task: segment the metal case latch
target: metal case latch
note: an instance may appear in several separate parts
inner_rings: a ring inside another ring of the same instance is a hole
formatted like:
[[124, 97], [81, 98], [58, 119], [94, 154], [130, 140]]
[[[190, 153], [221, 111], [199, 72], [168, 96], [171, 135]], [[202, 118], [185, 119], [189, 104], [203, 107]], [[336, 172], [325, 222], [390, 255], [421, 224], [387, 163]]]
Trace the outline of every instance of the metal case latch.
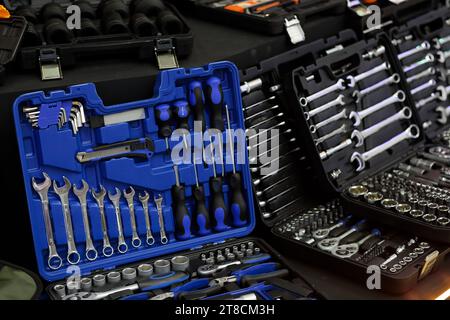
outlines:
[[172, 39], [157, 39], [155, 46], [155, 54], [157, 61], [159, 70], [177, 68], [179, 67], [175, 51], [175, 48], [172, 43]]
[[435, 264], [439, 255], [439, 251], [436, 250], [431, 253], [425, 258], [425, 263], [423, 266], [419, 275], [419, 280], [423, 279], [425, 277], [432, 271]]
[[302, 27], [299, 19], [295, 15], [291, 18], [287, 18], [284, 20], [284, 24], [286, 28], [286, 30], [290, 38], [291, 43], [293, 44], [297, 44], [305, 40], [305, 33]]
[[63, 77], [59, 56], [57, 54], [55, 49], [41, 49], [39, 53], [39, 62], [41, 74], [41, 80], [55, 80], [62, 79]]

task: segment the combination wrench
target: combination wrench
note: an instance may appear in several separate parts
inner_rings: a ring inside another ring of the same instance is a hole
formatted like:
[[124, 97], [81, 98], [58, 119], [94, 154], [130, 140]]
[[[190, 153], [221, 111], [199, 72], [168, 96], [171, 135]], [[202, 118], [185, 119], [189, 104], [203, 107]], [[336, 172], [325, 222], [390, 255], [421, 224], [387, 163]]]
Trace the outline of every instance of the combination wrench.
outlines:
[[131, 227], [132, 231], [132, 246], [136, 248], [140, 247], [142, 243], [141, 239], [139, 237], [137, 230], [135, 212], [134, 201], [135, 191], [133, 187], [129, 187], [128, 189], [123, 190], [124, 198], [126, 199], [128, 206], [130, 218]]
[[50, 269], [55, 270], [59, 269], [62, 265], [62, 261], [61, 257], [57, 253], [55, 241], [53, 232], [49, 206], [48, 191], [52, 183], [50, 178], [47, 173], [43, 172], [44, 180], [41, 184], [37, 183], [35, 177], [32, 178], [32, 185], [34, 189], [40, 197], [42, 209], [47, 240], [49, 253], [48, 261], [47, 262]]
[[357, 162], [357, 167], [356, 171], [358, 172], [363, 171], [366, 167], [366, 162], [386, 151], [401, 142], [411, 139], [417, 139], [420, 135], [420, 128], [416, 125], [410, 125], [406, 130], [382, 144], [362, 154], [358, 152], [353, 153], [350, 159], [351, 162]]
[[417, 80], [436, 74], [436, 69], [433, 67], [431, 67], [415, 75], [408, 77], [407, 80], [408, 83], [411, 83]]
[[446, 62], [446, 61], [450, 56], [450, 50], [448, 51], [438, 51], [437, 54], [438, 62], [442, 64]]
[[389, 77], [371, 86], [360, 91], [356, 90], [352, 94], [356, 101], [357, 102], [361, 102], [362, 98], [371, 93], [385, 86], [399, 83], [401, 79], [399, 75], [400, 74], [395, 73]]
[[408, 73], [418, 68], [423, 65], [434, 62], [435, 60], [435, 58], [433, 54], [429, 53], [423, 59], [416, 62], [410, 65], [403, 67], [403, 71], [406, 73]]
[[364, 143], [365, 139], [377, 133], [383, 129], [391, 124], [400, 120], [406, 119], [410, 119], [412, 115], [412, 110], [408, 107], [404, 107], [404, 108], [392, 116], [362, 131], [354, 130], [351, 135], [351, 138], [356, 141], [355, 147], [361, 147]]
[[110, 243], [107, 230], [108, 230], [107, 225], [104, 203], [104, 199], [106, 195], [106, 191], [104, 187], [100, 184], [100, 190], [101, 191], [97, 192], [93, 189], [91, 189], [91, 193], [94, 199], [96, 200], [98, 208], [99, 208], [99, 212], [101, 223], [103, 242], [103, 247], [102, 252], [105, 257], [109, 257], [113, 255], [114, 254], [114, 250]]
[[414, 48], [401, 53], [398, 55], [398, 59], [401, 60], [402, 60], [413, 55], [421, 52], [427, 50], [429, 50], [431, 46], [429, 42], [428, 41], [424, 41], [419, 45]]
[[308, 120], [316, 115], [325, 111], [333, 107], [337, 106], [341, 106], [345, 105], [344, 95], [341, 94], [335, 99], [329, 102], [324, 105], [307, 112], [304, 113], [306, 120]]
[[433, 42], [434, 47], [437, 49], [441, 49], [446, 43], [450, 42], [450, 35], [443, 38], [435, 38], [432, 40]]
[[371, 231], [373, 232], [357, 242], [338, 246], [331, 251], [332, 254], [343, 259], [352, 257], [353, 256], [360, 251], [360, 246], [364, 244], [367, 241], [374, 237], [379, 236], [381, 234], [379, 230], [375, 229], [375, 230]]
[[384, 62], [378, 66], [367, 71], [356, 76], [347, 76], [348, 85], [351, 89], [355, 87], [357, 83], [374, 75], [382, 71], [386, 71], [390, 70], [391, 66], [388, 62]]
[[441, 124], [445, 124], [448, 122], [448, 118], [450, 115], [450, 106], [446, 107], [440, 106], [434, 110], [440, 114], [437, 120], [437, 122]]
[[157, 209], [158, 218], [160, 229], [160, 236], [161, 242], [162, 244], [166, 244], [168, 243], [168, 239], [166, 235], [165, 228], [163, 213], [162, 202], [163, 202], [163, 198], [161, 194], [157, 195], [159, 196], [154, 196], [154, 201], [156, 205]]
[[89, 186], [86, 181], [82, 178], [82, 187], [78, 188], [74, 183], [73, 188], [73, 192], [78, 198], [80, 203], [85, 235], [86, 239], [86, 250], [85, 254], [86, 258], [90, 261], [96, 260], [98, 256], [98, 253], [94, 246], [93, 241], [91, 236], [89, 219], [88, 215], [87, 200], [87, 194], [89, 190]]
[[414, 95], [415, 95], [423, 91], [433, 87], [436, 86], [436, 82], [433, 78], [425, 83], [415, 88], [411, 89], [411, 94]]
[[395, 103], [400, 103], [405, 101], [406, 97], [405, 93], [403, 91], [399, 90], [392, 96], [368, 108], [358, 112], [359, 111], [354, 111], [350, 112], [349, 119], [351, 119], [355, 127], [360, 125], [363, 119], [384, 108]]
[[301, 97], [299, 100], [300, 106], [305, 107], [310, 103], [326, 95], [338, 90], [342, 91], [346, 89], [345, 82], [343, 79], [339, 79], [336, 83], [330, 86], [311, 95], [307, 97]]
[[67, 256], [67, 261], [71, 264], [77, 264], [80, 260], [80, 255], [77, 250], [74, 237], [69, 200], [69, 192], [71, 188], [71, 183], [67, 177], [63, 176], [64, 184], [63, 186], [59, 187], [55, 179], [53, 182], [53, 188], [56, 194], [60, 197], [63, 213], [65, 229], [67, 240], [68, 249]]
[[448, 94], [446, 91], [445, 87], [441, 86], [437, 86], [436, 88], [436, 92], [431, 93], [430, 96], [421, 100], [416, 103], [416, 108], [420, 109], [422, 107], [433, 101], [438, 100], [442, 101], [442, 102], [447, 100]]
[[108, 196], [114, 207], [117, 227], [118, 231], [118, 251], [121, 253], [126, 253], [128, 250], [128, 246], [126, 242], [125, 241], [123, 230], [122, 222], [120, 204], [121, 192], [116, 186], [115, 190], [115, 194], [112, 194], [109, 190], [108, 192]]
[[139, 199], [142, 205], [144, 214], [146, 229], [146, 243], [151, 246], [155, 243], [155, 240], [152, 233], [151, 227], [151, 223], [149, 213], [149, 209], [148, 202], [150, 198], [150, 197], [147, 191], [146, 192], [145, 190], [143, 195], [139, 194]]
[[338, 135], [343, 134], [347, 132], [349, 128], [348, 124], [344, 123], [342, 126], [335, 130], [334, 130], [331, 132], [322, 136], [322, 137], [315, 139], [314, 142], [316, 146], [320, 145], [320, 144], [329, 139]]
[[314, 125], [311, 125], [309, 129], [313, 133], [318, 132], [316, 131], [323, 127], [324, 127], [339, 120], [347, 118], [347, 110], [345, 109], [344, 108], [341, 112], [329, 118], [324, 120], [321, 122]]

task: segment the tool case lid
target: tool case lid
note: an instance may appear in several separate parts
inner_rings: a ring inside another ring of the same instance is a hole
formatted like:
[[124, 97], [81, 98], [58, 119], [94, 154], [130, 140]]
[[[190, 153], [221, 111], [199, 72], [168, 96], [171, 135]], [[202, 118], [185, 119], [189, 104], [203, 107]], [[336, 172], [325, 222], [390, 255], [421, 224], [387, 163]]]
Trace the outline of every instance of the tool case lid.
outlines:
[[[80, 268], [80, 274], [89, 274], [98, 270], [109, 270], [128, 263], [184, 250], [199, 248], [207, 244], [223, 242], [228, 239], [242, 237], [251, 233], [255, 226], [255, 215], [247, 153], [245, 149], [245, 164], [237, 164], [237, 169], [241, 174], [243, 184], [242, 189], [248, 208], [248, 217], [247, 224], [241, 227], [229, 228], [222, 232], [201, 236], [196, 236], [184, 241], [175, 240], [170, 189], [176, 183], [171, 162], [165, 160], [166, 148], [164, 139], [159, 137], [158, 128], [154, 119], [154, 106], [172, 102], [186, 98], [186, 85], [193, 80], [203, 81], [214, 75], [222, 80], [224, 98], [230, 111], [232, 128], [245, 129], [242, 108], [238, 70], [235, 65], [229, 62], [216, 62], [202, 67], [187, 69], [181, 68], [162, 71], [158, 76], [154, 86], [154, 96], [148, 99], [106, 106], [98, 95], [94, 84], [90, 83], [71, 86], [65, 89], [48, 92], [39, 91], [21, 95], [14, 102], [13, 109], [26, 193], [38, 266], [41, 276], [47, 280], [52, 281], [67, 277], [66, 268], [70, 266], [66, 263], [59, 270], [52, 270], [47, 266], [48, 248], [40, 200], [31, 183], [33, 176], [42, 181], [42, 171], [47, 172], [51, 178], [61, 182], [64, 174], [74, 184], [79, 184], [81, 179], [85, 179], [91, 187], [98, 190], [99, 183], [112, 192], [115, 186], [122, 190], [131, 185], [136, 189], [135, 206], [138, 229], [145, 234], [142, 212], [142, 208], [136, 205], [138, 190], [147, 190], [164, 194], [164, 215], [166, 232], [170, 240], [168, 244], [150, 246], [144, 245], [122, 254], [115, 254], [108, 258], [101, 256], [101, 242], [102, 238], [97, 206], [93, 198], [88, 194], [88, 211], [90, 212], [92, 237], [98, 245], [99, 259], [89, 262], [84, 256], [84, 235], [80, 204], [71, 191], [69, 196], [76, 243], [82, 259], [76, 266]], [[96, 129], [87, 126], [81, 127], [78, 135], [74, 135], [68, 126], [58, 131], [57, 126], [52, 125], [45, 129], [36, 130], [32, 128], [21, 111], [24, 106], [63, 103], [76, 99], [84, 102], [86, 116], [95, 115], [108, 115], [127, 110], [145, 107], [148, 116], [138, 124], [121, 123]], [[102, 143], [110, 143], [124, 140], [126, 130], [130, 131], [129, 139], [140, 137], [143, 131], [154, 143], [155, 151], [149, 161], [139, 162], [129, 158], [119, 158], [92, 165], [83, 166], [75, 160], [75, 154], [81, 146], [85, 148]], [[61, 258], [66, 262], [65, 257], [67, 244], [59, 198], [50, 188], [49, 193], [51, 214], [56, 227], [55, 239]], [[192, 164], [179, 164], [180, 181], [186, 186], [186, 197], [191, 195], [191, 186], [195, 185]], [[212, 174], [211, 166], [205, 169], [197, 165], [200, 183], [202, 183], [207, 197], [209, 193], [208, 181]], [[105, 196], [105, 208], [108, 219], [108, 232], [113, 232], [115, 240], [117, 232], [112, 228], [114, 213], [113, 206]], [[152, 228], [156, 241], [159, 237], [159, 229], [154, 229], [158, 222], [156, 210], [149, 201]], [[123, 221], [128, 208], [122, 197], [121, 209]], [[124, 230], [126, 237], [131, 237], [130, 225], [124, 221]], [[232, 165], [227, 162], [225, 168], [227, 173], [232, 172]], [[225, 193], [229, 186], [223, 185]], [[230, 198], [225, 197], [226, 205]], [[84, 140], [80, 145], [78, 139]]]
[[5, 73], [5, 69], [6, 65], [12, 62], [15, 58], [18, 51], [25, 31], [27, 26], [27, 22], [23, 17], [11, 16], [10, 18], [4, 19], [0, 18], [0, 83], [4, 82]]

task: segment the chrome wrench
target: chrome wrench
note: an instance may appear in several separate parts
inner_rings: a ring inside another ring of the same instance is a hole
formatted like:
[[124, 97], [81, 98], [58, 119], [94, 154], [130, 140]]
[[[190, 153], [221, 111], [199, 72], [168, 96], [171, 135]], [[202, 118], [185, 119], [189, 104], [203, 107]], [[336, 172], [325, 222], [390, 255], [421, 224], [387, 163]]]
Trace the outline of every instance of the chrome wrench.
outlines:
[[166, 244], [168, 243], [168, 239], [166, 235], [165, 228], [163, 213], [162, 203], [163, 201], [163, 197], [160, 193], [159, 195], [154, 197], [154, 201], [156, 205], [157, 209], [159, 223], [160, 229], [160, 234], [161, 242], [162, 244]]
[[116, 186], [115, 191], [115, 195], [108, 191], [108, 196], [114, 207], [117, 226], [118, 232], [118, 251], [121, 253], [126, 253], [128, 250], [128, 246], [125, 241], [123, 230], [120, 205], [121, 192]]
[[385, 71], [390, 70], [391, 65], [387, 62], [384, 62], [378, 66], [356, 76], [347, 76], [348, 86], [352, 88], [356, 86], [357, 83], [378, 73], [382, 71]]
[[155, 243], [155, 240], [152, 234], [150, 217], [149, 215], [149, 211], [148, 202], [150, 197], [147, 191], [146, 192], [145, 190], [143, 195], [139, 194], [139, 199], [141, 203], [143, 208], [145, 221], [146, 227], [146, 243], [151, 246]]
[[401, 53], [398, 55], [398, 59], [401, 60], [402, 60], [413, 55], [421, 52], [427, 50], [429, 50], [431, 46], [429, 42], [428, 41], [424, 41], [419, 45], [414, 48], [411, 49]]
[[324, 120], [321, 122], [314, 125], [311, 125], [309, 129], [313, 133], [317, 132], [317, 130], [339, 120], [347, 118], [347, 110], [345, 109], [330, 118]]
[[71, 264], [77, 264], [80, 260], [80, 256], [77, 250], [74, 237], [72, 221], [68, 195], [71, 188], [71, 183], [67, 177], [63, 176], [64, 184], [62, 187], [58, 187], [56, 180], [53, 181], [53, 187], [56, 194], [60, 197], [63, 213], [65, 229], [67, 240], [68, 249], [67, 256], [67, 261]]
[[393, 147], [401, 142], [411, 139], [417, 139], [420, 135], [420, 128], [416, 125], [411, 125], [410, 127], [401, 133], [382, 144], [362, 154], [358, 152], [354, 152], [351, 157], [350, 161], [358, 164], [356, 171], [359, 172], [365, 169], [366, 165], [366, 162]]
[[336, 224], [328, 228], [319, 229], [314, 231], [312, 234], [315, 239], [320, 240], [325, 239], [330, 233], [332, 231], [336, 229], [345, 225], [351, 218], [351, 216], [349, 216], [344, 219], [340, 221]]
[[339, 245], [340, 241], [344, 239], [346, 237], [360, 230], [361, 226], [365, 223], [365, 220], [362, 220], [354, 226], [347, 231], [345, 232], [341, 235], [337, 237], [324, 239], [320, 240], [317, 245], [320, 249], [326, 251], [331, 252]]
[[299, 100], [300, 105], [304, 107], [308, 105], [309, 103], [318, 99], [326, 95], [335, 91], [340, 90], [340, 91], [345, 90], [346, 86], [345, 87], [345, 82], [343, 79], [339, 79], [336, 83], [330, 86], [311, 95], [307, 97], [301, 97]]
[[356, 100], [356, 102], [360, 102], [363, 97], [385, 86], [399, 83], [401, 79], [399, 75], [400, 74], [394, 73], [396, 74], [393, 74], [389, 77], [371, 86], [360, 91], [356, 90], [355, 90], [352, 95]]
[[140, 238], [139, 237], [137, 230], [135, 213], [134, 204], [134, 200], [135, 192], [133, 188], [129, 187], [129, 188], [124, 190], [123, 193], [128, 205], [131, 226], [132, 232], [132, 243], [133, 247], [137, 248], [141, 246], [142, 242]]
[[41, 202], [42, 209], [47, 240], [49, 253], [48, 261], [47, 262], [50, 269], [55, 270], [59, 269], [62, 265], [62, 259], [58, 254], [56, 248], [52, 226], [50, 214], [48, 195], [48, 191], [51, 186], [51, 180], [47, 173], [43, 172], [44, 180], [42, 183], [38, 184], [34, 176], [32, 179], [32, 185], [34, 189], [38, 194], [40, 198]]
[[103, 241], [103, 247], [102, 252], [105, 257], [109, 257], [113, 255], [114, 251], [113, 247], [111, 246], [107, 231], [108, 230], [107, 225], [105, 212], [104, 205], [104, 199], [106, 195], [106, 191], [104, 187], [100, 184], [100, 190], [98, 193], [93, 189], [92, 188], [91, 193], [93, 197], [96, 201], [99, 208], [99, 211], [101, 222]]
[[371, 231], [373, 232], [357, 242], [338, 246], [331, 251], [332, 254], [343, 259], [352, 257], [354, 255], [360, 250], [360, 246], [364, 244], [365, 242], [374, 237], [380, 235], [380, 231], [375, 229], [375, 230]]
[[333, 107], [341, 105], [340, 106], [346, 105], [345, 104], [344, 95], [341, 94], [335, 99], [334, 100], [327, 103], [326, 104], [312, 110], [304, 113], [306, 120], [308, 120], [316, 115], [325, 111]]
[[422, 59], [410, 65], [403, 67], [403, 71], [406, 73], [408, 73], [416, 69], [425, 64], [434, 62], [435, 60], [435, 58], [433, 54], [429, 53]]
[[90, 230], [90, 226], [87, 207], [87, 194], [89, 190], [89, 186], [83, 178], [82, 183], [82, 188], [78, 189], [74, 183], [73, 187], [73, 191], [79, 200], [80, 203], [83, 222], [85, 235], [86, 239], [86, 249], [85, 254], [86, 258], [90, 261], [96, 260], [98, 256], [98, 253], [94, 246], [92, 239]]
[[433, 78], [425, 83], [419, 86], [412, 89], [411, 90], [411, 94], [414, 95], [415, 95], [423, 91], [433, 87], [436, 86], [436, 82]]
[[428, 76], [431, 76], [435, 74], [436, 73], [436, 69], [433, 67], [431, 67], [415, 75], [408, 77], [407, 80], [408, 83], [411, 83], [417, 80], [419, 80]]

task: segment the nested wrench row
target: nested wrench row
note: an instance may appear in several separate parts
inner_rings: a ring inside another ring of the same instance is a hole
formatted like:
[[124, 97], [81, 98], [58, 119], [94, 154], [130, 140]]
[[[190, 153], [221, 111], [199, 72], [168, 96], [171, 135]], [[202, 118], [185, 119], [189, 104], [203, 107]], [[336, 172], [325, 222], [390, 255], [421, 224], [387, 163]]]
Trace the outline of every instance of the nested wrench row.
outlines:
[[[115, 213], [115, 223], [117, 227], [117, 251], [122, 254], [128, 252], [128, 245], [125, 238], [120, 203], [122, 193], [117, 187], [113, 192], [107, 192], [101, 184], [99, 191], [90, 188], [86, 181], [82, 180], [80, 188], [72, 184], [67, 177], [63, 177], [64, 184], [60, 186], [55, 180], [52, 182], [48, 174], [43, 172], [44, 180], [39, 184], [33, 176], [32, 181], [32, 186], [39, 196], [41, 202], [49, 253], [47, 262], [50, 269], [57, 270], [62, 266], [63, 260], [57, 252], [55, 238], [53, 232], [53, 225], [50, 213], [50, 205], [48, 195], [51, 186], [60, 199], [64, 221], [64, 225], [67, 242], [67, 254], [66, 259], [69, 264], [78, 264], [81, 258], [76, 245], [72, 220], [72, 215], [69, 200], [69, 194], [72, 189], [80, 204], [85, 238], [85, 256], [87, 260], [94, 261], [99, 257], [91, 233], [91, 226], [88, 211], [87, 198], [89, 191], [97, 204], [99, 211], [103, 243], [102, 248], [103, 257], [109, 257], [113, 255], [115, 250], [111, 244], [105, 211], [105, 200], [106, 194], [113, 205]], [[142, 241], [138, 233], [134, 204], [135, 192], [133, 188], [129, 187], [122, 192], [127, 203], [130, 217], [130, 223], [132, 232], [131, 245], [135, 248], [142, 247]], [[150, 196], [146, 190], [138, 196], [144, 213], [146, 234], [145, 239], [147, 245], [151, 246], [155, 244], [149, 212], [149, 203]], [[167, 244], [169, 240], [166, 235], [162, 204], [163, 196], [159, 194], [153, 197], [157, 210], [161, 244]]]

